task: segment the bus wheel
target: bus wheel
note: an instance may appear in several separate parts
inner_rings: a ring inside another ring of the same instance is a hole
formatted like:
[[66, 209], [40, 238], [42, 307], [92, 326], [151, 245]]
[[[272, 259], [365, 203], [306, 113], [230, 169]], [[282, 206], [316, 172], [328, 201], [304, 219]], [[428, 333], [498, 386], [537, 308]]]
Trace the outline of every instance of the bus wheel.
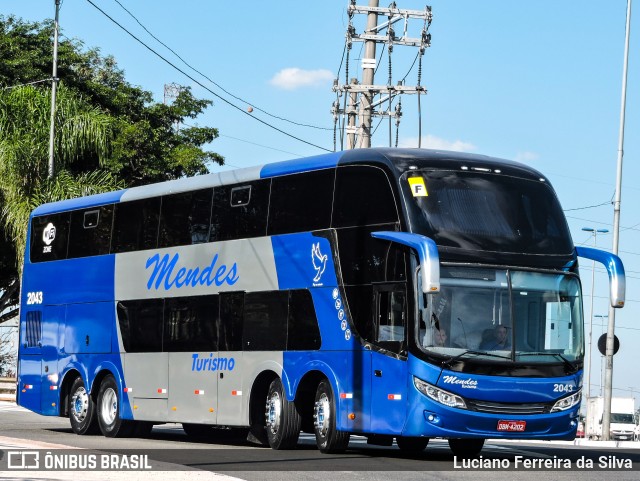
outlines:
[[107, 437], [124, 437], [132, 434], [135, 426], [134, 422], [121, 419], [120, 400], [118, 394], [118, 388], [115, 380], [112, 375], [107, 375], [102, 382], [98, 393], [97, 412], [98, 421], [102, 434]]
[[81, 377], [77, 377], [73, 383], [70, 391], [68, 412], [72, 429], [75, 433], [81, 435], [98, 433], [98, 428], [95, 413], [95, 404], [91, 396], [86, 390], [84, 383]]
[[319, 383], [316, 394], [314, 408], [314, 428], [317, 446], [322, 453], [335, 453], [344, 451], [347, 447], [349, 442], [350, 434], [336, 429], [336, 405], [331, 386], [328, 380], [324, 379]]
[[293, 449], [297, 444], [301, 427], [301, 418], [296, 408], [294, 403], [287, 400], [281, 380], [278, 377], [271, 382], [266, 400], [265, 411], [265, 422], [268, 441], [271, 448], [276, 450], [285, 449]]
[[398, 436], [396, 438], [396, 442], [400, 450], [404, 452], [411, 453], [419, 453], [423, 451], [427, 446], [429, 442], [429, 438], [419, 437], [410, 437]]
[[483, 447], [485, 440], [483, 439], [449, 439], [448, 442], [453, 454], [459, 457], [464, 458], [471, 458], [475, 457], [479, 454]]

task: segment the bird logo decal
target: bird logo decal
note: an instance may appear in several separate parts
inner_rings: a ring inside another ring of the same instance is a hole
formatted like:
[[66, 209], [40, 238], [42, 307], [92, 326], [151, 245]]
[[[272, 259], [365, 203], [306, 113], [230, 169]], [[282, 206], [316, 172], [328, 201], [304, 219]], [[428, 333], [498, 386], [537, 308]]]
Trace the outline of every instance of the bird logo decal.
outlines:
[[328, 258], [326, 254], [323, 255], [320, 250], [320, 242], [312, 245], [311, 253], [312, 263], [315, 270], [316, 274], [313, 280], [314, 282], [318, 282], [322, 276], [325, 270], [327, 261]]

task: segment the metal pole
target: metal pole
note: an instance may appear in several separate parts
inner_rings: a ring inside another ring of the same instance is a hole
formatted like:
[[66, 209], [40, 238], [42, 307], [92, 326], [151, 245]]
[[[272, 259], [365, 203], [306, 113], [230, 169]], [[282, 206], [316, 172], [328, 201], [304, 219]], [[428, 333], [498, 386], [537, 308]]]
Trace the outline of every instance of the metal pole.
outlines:
[[[588, 339], [588, 359], [586, 372], [587, 386], [586, 396], [587, 402], [591, 396], [591, 385], [592, 363], [592, 338], [594, 310], [595, 265], [593, 260], [592, 269], [592, 278], [591, 287], [590, 308], [589, 330]], [[605, 233], [609, 231], [606, 229], [596, 229], [588, 227], [583, 227], [582, 231], [590, 232], [593, 236], [593, 244], [594, 248], [597, 247], [597, 233]], [[588, 415], [585, 420], [585, 435], [590, 432], [589, 417]]]
[[[617, 163], [616, 190], [614, 206], [613, 249], [613, 253], [617, 255], [619, 246], [620, 212], [623, 156], [627, 78], [631, 12], [632, 0], [627, 0], [626, 29], [623, 72], [618, 151]], [[611, 402], [612, 396], [612, 384], [615, 318], [615, 308], [609, 307], [609, 318], [607, 334], [605, 372], [604, 405], [602, 428], [604, 440], [610, 440], [610, 434]]]
[[[346, 131], [347, 133], [347, 149], [350, 150], [355, 148], [356, 136], [356, 116], [357, 94], [356, 92], [349, 92], [349, 100], [347, 114], [348, 122]], [[357, 85], [358, 83], [357, 79], [353, 78], [351, 80], [351, 85]]]
[[58, 82], [57, 73], [58, 43], [59, 19], [59, 14], [60, 0], [55, 0], [54, 40], [53, 51], [52, 89], [51, 94], [51, 106], [50, 127], [49, 150], [48, 177], [51, 178], [54, 176], [54, 155], [55, 133], [55, 118], [56, 104], [57, 82]]
[[[361, 123], [362, 129], [360, 146], [363, 148], [371, 148], [371, 121], [372, 117], [371, 113], [372, 93], [369, 91], [362, 94], [361, 103]], [[374, 83], [374, 79], [376, 52], [376, 40], [367, 40], [365, 43], [365, 53], [363, 59], [363, 72], [362, 83], [366, 86], [372, 86]], [[373, 35], [376, 31], [378, 15], [376, 12], [369, 12], [367, 18], [367, 27], [365, 33]], [[377, 8], [379, 5], [379, 0], [369, 0], [369, 7]]]

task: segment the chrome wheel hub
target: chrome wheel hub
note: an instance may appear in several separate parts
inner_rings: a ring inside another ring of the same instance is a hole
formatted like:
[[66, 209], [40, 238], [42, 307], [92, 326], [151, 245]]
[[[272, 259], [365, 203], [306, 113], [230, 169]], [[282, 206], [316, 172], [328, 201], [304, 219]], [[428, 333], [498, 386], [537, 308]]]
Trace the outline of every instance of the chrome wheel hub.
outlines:
[[105, 424], [110, 425], [115, 421], [117, 414], [118, 408], [118, 404], [117, 395], [113, 388], [109, 388], [104, 391], [101, 401], [100, 408], [100, 414]]
[[271, 431], [272, 434], [276, 434], [278, 430], [280, 424], [281, 412], [281, 402], [279, 393], [274, 392], [267, 398], [265, 414], [267, 428]]
[[320, 435], [325, 436], [329, 428], [329, 421], [331, 413], [330, 410], [330, 403], [327, 396], [324, 392], [315, 404], [314, 407], [314, 425], [316, 430]]
[[71, 401], [71, 413], [74, 418], [78, 423], [82, 423], [85, 419], [87, 415], [88, 411], [89, 403], [89, 397], [84, 387], [79, 387], [73, 394]]

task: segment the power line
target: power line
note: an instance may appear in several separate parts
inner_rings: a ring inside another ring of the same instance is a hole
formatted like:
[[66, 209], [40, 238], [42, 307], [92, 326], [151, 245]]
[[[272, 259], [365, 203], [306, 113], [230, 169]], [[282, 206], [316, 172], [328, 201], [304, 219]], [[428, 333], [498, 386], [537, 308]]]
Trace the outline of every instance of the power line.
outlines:
[[177, 66], [150, 47], [119, 23], [98, 6], [91, 0], [85, 0], [91, 5], [126, 33], [152, 53], [179, 72], [203, 88], [216, 97], [237, 110], [268, 127], [294, 139], [327, 152], [334, 152], [331, 150], [323, 147], [295, 136], [253, 115], [216, 93], [208, 87], [204, 85], [199, 81]]
[[131, 12], [118, 0], [113, 0], [139, 24], [148, 34], [172, 53], [189, 68], [200, 75], [220, 89], [228, 95], [240, 101], [252, 106], [256, 110], [260, 111], [269, 116], [298, 126], [307, 127], [322, 130], [333, 130], [330, 128], [317, 126], [298, 122], [287, 119], [268, 112], [263, 109], [258, 107], [253, 103], [239, 97], [228, 91], [209, 77], [194, 67], [185, 60], [174, 50], [162, 41], [143, 25], [135, 15]]
[[595, 205], [582, 207], [576, 208], [562, 209], [566, 212], [571, 211], [582, 210], [599, 207], [602, 206], [609, 205], [612, 203], [609, 201], [603, 203]]
[[243, 139], [227, 135], [219, 134], [219, 137], [223, 137], [228, 138], [242, 142], [250, 144], [261, 147], [272, 150], [289, 154], [298, 157], [302, 157], [302, 155], [294, 153], [284, 150], [271, 147]]

